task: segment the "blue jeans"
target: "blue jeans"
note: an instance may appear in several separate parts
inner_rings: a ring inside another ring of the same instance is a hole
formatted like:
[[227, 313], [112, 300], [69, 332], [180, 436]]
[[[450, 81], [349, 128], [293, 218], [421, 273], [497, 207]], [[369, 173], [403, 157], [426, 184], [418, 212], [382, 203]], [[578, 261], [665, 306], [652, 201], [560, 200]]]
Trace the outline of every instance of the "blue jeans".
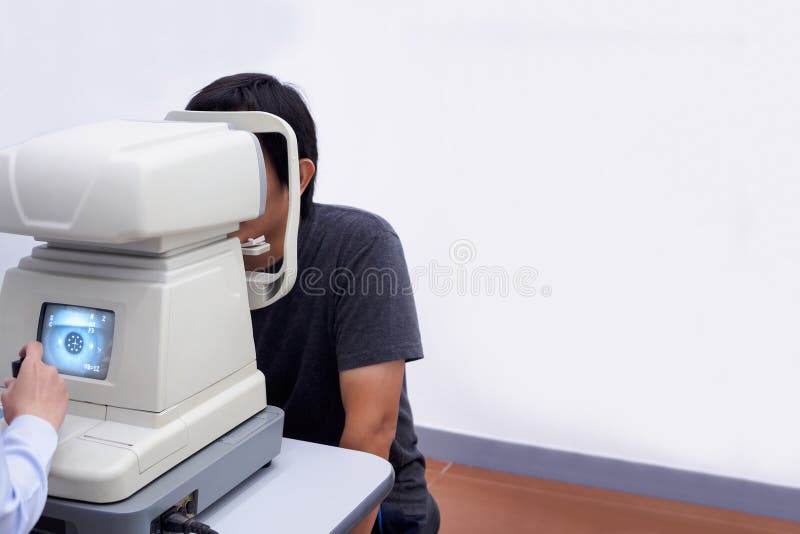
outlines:
[[440, 523], [440, 514], [438, 505], [429, 493], [427, 500], [425, 514], [409, 514], [404, 511], [402, 505], [388, 502], [382, 502], [379, 514], [371, 534], [438, 534]]

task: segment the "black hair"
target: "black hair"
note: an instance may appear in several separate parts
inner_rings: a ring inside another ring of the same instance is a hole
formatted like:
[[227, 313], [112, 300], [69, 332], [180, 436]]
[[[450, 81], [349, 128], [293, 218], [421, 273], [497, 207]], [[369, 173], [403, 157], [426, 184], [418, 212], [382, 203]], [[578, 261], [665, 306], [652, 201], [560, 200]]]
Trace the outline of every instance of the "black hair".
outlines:
[[[189, 102], [185, 109], [195, 111], [262, 111], [274, 114], [285, 120], [294, 130], [297, 140], [299, 158], [308, 158], [317, 166], [318, 154], [315, 123], [303, 98], [295, 88], [270, 75], [255, 73], [243, 73], [220, 78], [200, 90]], [[275, 167], [279, 180], [284, 186], [288, 186], [288, 168], [286, 140], [280, 133], [262, 133], [256, 134], [267, 156]], [[301, 203], [301, 217], [305, 218], [311, 209], [316, 178], [316, 172], [302, 196]]]

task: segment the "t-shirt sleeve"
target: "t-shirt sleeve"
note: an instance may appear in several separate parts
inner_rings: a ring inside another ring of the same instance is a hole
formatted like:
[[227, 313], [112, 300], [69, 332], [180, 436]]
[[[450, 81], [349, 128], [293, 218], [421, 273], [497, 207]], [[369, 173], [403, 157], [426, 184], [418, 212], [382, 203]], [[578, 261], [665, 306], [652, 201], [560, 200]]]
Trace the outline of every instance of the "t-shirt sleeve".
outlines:
[[338, 369], [342, 371], [395, 360], [413, 361], [423, 357], [417, 314], [408, 270], [400, 240], [394, 232], [385, 230], [362, 240], [357, 240], [345, 250], [330, 281], [336, 298], [334, 318], [334, 331]]

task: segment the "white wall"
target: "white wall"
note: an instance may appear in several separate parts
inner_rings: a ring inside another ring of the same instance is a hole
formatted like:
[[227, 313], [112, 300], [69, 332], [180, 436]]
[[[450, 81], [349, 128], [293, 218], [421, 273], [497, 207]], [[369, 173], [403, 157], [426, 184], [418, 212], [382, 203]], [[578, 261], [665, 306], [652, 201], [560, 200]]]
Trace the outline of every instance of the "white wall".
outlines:
[[[800, 209], [800, 9], [795, 2], [663, 1], [562, 1], [436, 2], [209, 2], [13, 2], [0, 0], [0, 146], [41, 132], [110, 117], [156, 118], [184, 104], [193, 91], [220, 75], [247, 70], [268, 71], [302, 86], [319, 123], [321, 152], [318, 199], [370, 208], [390, 219], [402, 237], [411, 267], [452, 269], [450, 292], [421, 281], [417, 293], [427, 359], [410, 367], [410, 392], [419, 424], [503, 439], [800, 487], [800, 431], [795, 423], [800, 367]], [[498, 266], [513, 274], [526, 265], [539, 269], [535, 297], [459, 291], [457, 282], [481, 266]], [[1, 236], [0, 269], [12, 265], [29, 248], [30, 240]]]

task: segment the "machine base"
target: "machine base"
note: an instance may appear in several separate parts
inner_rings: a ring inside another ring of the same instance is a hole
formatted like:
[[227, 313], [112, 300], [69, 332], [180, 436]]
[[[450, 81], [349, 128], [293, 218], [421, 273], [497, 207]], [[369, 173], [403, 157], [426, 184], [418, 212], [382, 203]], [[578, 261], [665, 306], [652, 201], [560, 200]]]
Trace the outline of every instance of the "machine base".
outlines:
[[38, 534], [85, 534], [113, 532], [117, 534], [161, 534], [159, 520], [161, 515], [188, 498], [192, 500], [195, 513], [199, 513], [273, 459], [280, 453], [284, 417], [283, 410], [269, 406], [167, 472], [125, 500], [108, 504], [96, 504], [49, 497], [41, 519], [31, 533]]

